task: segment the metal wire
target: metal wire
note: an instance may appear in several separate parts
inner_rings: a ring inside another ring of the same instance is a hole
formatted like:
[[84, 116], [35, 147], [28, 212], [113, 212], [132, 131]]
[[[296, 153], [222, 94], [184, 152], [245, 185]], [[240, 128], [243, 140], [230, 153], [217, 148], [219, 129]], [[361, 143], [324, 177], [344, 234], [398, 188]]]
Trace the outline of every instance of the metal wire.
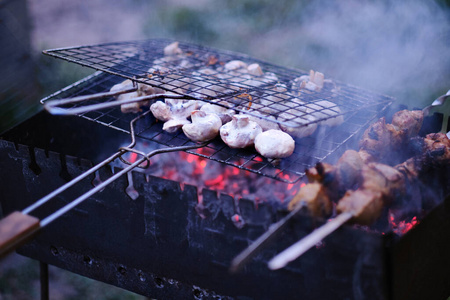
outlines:
[[147, 115], [144, 113], [133, 119], [130, 123], [131, 142], [128, 146], [120, 148], [117, 152], [80, 175], [26, 208], [21, 212], [24, 214], [28, 214], [35, 210], [46, 203], [97, 171], [130, 151], [142, 156], [134, 162], [129, 164], [129, 166], [123, 169], [88, 191], [40, 221], [40, 226], [44, 227], [52, 222], [96, 193], [100, 191], [123, 175], [140, 166], [145, 162], [149, 163], [150, 158], [158, 154], [179, 151], [183, 151], [202, 147], [206, 144], [193, 144], [174, 147], [162, 148], [154, 150], [148, 153], [133, 150], [136, 144], [135, 128], [137, 121], [145, 117]]
[[[43, 51], [45, 54], [126, 78], [193, 99], [201, 100], [229, 108], [290, 127], [301, 127], [313, 123], [317, 123], [337, 116], [349, 114], [356, 110], [360, 110], [391, 102], [392, 98], [372, 94], [334, 82], [329, 80], [317, 91], [303, 87], [306, 73], [301, 71], [278, 66], [241, 54], [188, 43], [179, 43], [180, 54], [164, 55], [164, 49], [173, 40], [155, 39], [143, 41], [114, 43], [98, 45], [55, 49]], [[246, 63], [240, 65], [236, 61]], [[253, 64], [253, 68], [245, 67]], [[308, 117], [314, 115], [314, 120]]]
[[[344, 124], [336, 127], [320, 126], [312, 136], [296, 140], [295, 153], [288, 158], [280, 160], [268, 160], [251, 149], [231, 149], [218, 138], [201, 149], [186, 151], [190, 153], [285, 182], [292, 183], [296, 182], [304, 176], [304, 170], [327, 158], [387, 108], [394, 99], [335, 81], [327, 81], [319, 91], [312, 91], [298, 86], [302, 84], [300, 79], [306, 72], [282, 67], [258, 60], [242, 54], [186, 43], [178, 43], [182, 53], [174, 55], [164, 55], [164, 47], [174, 42], [170, 40], [150, 40], [137, 42], [115, 43], [99, 45], [46, 50], [45, 54], [104, 71], [44, 99], [43, 104], [57, 99], [109, 92], [112, 86], [122, 82], [127, 78], [139, 84], [144, 83], [190, 99], [197, 99], [234, 109], [235, 111], [252, 115], [288, 127], [304, 127], [340, 116], [344, 119]], [[124, 114], [116, 106], [103, 109], [116, 100], [113, 96], [100, 99], [91, 99], [85, 103], [67, 103], [66, 108], [79, 110], [79, 116], [129, 134], [129, 122], [136, 114]], [[180, 132], [173, 134], [162, 131], [162, 122], [157, 122], [151, 115], [136, 124], [136, 136], [169, 147], [184, 145], [191, 143], [184, 134]], [[258, 64], [264, 75], [256, 76], [249, 73], [249, 67], [231, 70], [226, 63], [240, 61], [247, 66]], [[103, 108], [84, 111], [86, 106]], [[312, 121], [307, 115], [314, 115]]]
[[[354, 136], [370, 122], [387, 108], [387, 104], [369, 109], [356, 111], [346, 115], [344, 124], [336, 127], [323, 127], [311, 136], [296, 140], [295, 150], [293, 155], [280, 161], [271, 161], [259, 155], [256, 151], [249, 149], [231, 149], [218, 138], [210, 142], [206, 146], [196, 150], [190, 150], [186, 152], [229, 165], [264, 176], [288, 183], [295, 183], [304, 176], [304, 170], [327, 158]], [[154, 143], [169, 147], [193, 144], [181, 131], [173, 134], [163, 131], [161, 122], [157, 121], [149, 112], [149, 110], [143, 111], [145, 118], [140, 118], [134, 127], [130, 127], [130, 121], [138, 115], [133, 113], [123, 114], [118, 106], [106, 110], [92, 111], [80, 114], [81, 117], [100, 124]], [[102, 72], [97, 73], [47, 97], [41, 100], [43, 103], [52, 100], [109, 91], [112, 86], [122, 81], [122, 77], [110, 75]], [[353, 90], [353, 87], [345, 86], [348, 94], [357, 93], [361, 94], [359, 89]], [[112, 98], [101, 99], [102, 103], [116, 100]], [[134, 128], [135, 134], [131, 132], [130, 128]], [[90, 101], [90, 104], [100, 100]], [[370, 94], [364, 96], [370, 98]], [[77, 107], [75, 103], [72, 107]]]

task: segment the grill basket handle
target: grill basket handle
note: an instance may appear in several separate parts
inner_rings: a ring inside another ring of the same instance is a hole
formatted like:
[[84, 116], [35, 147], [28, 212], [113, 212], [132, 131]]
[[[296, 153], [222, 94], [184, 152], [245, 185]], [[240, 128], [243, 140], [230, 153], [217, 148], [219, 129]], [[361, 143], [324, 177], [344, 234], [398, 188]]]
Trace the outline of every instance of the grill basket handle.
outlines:
[[0, 257], [3, 257], [11, 252], [18, 247], [22, 245], [27, 241], [36, 235], [41, 227], [40, 224], [40, 220], [37, 218], [17, 211], [10, 214], [4, 218], [0, 220]]

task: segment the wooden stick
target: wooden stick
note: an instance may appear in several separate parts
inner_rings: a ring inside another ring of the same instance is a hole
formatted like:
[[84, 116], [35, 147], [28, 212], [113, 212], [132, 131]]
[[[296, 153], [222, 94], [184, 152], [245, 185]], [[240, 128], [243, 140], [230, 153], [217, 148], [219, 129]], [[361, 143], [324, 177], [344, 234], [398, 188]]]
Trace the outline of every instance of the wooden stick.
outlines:
[[308, 250], [317, 244], [321, 241], [327, 236], [333, 232], [349, 220], [354, 216], [354, 212], [345, 212], [340, 214], [335, 218], [330, 220], [326, 223], [320, 227], [316, 229], [308, 235], [286, 249], [277, 255], [268, 262], [268, 267], [272, 270], [276, 270], [282, 268], [292, 261], [296, 259]]
[[23, 244], [36, 234], [40, 228], [40, 224], [39, 219], [32, 216], [21, 213], [16, 211], [12, 213], [4, 218], [0, 220], [0, 258], [11, 252], [16, 248]]

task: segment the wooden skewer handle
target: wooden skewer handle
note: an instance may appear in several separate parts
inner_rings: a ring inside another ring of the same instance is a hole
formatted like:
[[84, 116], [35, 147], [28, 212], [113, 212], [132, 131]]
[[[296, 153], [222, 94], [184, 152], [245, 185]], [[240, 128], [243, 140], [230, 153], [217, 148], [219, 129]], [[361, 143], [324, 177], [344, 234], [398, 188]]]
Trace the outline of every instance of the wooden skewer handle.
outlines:
[[41, 228], [39, 219], [35, 217], [18, 212], [14, 212], [0, 220], [0, 258], [11, 252], [23, 244], [35, 235], [39, 230]]

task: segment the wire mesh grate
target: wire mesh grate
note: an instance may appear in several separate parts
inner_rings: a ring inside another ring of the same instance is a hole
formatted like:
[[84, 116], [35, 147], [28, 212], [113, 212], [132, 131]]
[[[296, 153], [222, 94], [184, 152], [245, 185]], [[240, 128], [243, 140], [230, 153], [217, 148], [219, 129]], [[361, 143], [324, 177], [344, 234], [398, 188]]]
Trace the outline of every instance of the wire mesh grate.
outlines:
[[[188, 99], [194, 99], [221, 105], [239, 112], [249, 114], [290, 127], [302, 127], [340, 116], [344, 118], [344, 124], [334, 127], [322, 126], [311, 136], [296, 139], [296, 148], [294, 154], [282, 160], [271, 161], [259, 155], [256, 151], [249, 149], [231, 149], [218, 138], [212, 141], [205, 147], [187, 152], [292, 184], [304, 176], [304, 170], [327, 158], [371, 121], [382, 113], [391, 102], [392, 98], [374, 93], [335, 81], [327, 81], [319, 91], [297, 87], [302, 76], [309, 76], [305, 72], [277, 66], [244, 55], [186, 43], [180, 43], [181, 54], [164, 56], [164, 48], [173, 41], [166, 40], [151, 40], [136, 42], [118, 43], [49, 50], [45, 51], [46, 54], [60, 58], [102, 71], [76, 83], [42, 100], [43, 101], [107, 92], [126, 78], [158, 87], [170, 92], [184, 95]], [[168, 133], [162, 130], [162, 123], [149, 116], [136, 124], [137, 137], [166, 146], [179, 146], [193, 143], [180, 131], [176, 133]], [[125, 114], [118, 107], [84, 113], [79, 116], [118, 130], [129, 133], [130, 121], [137, 115], [133, 113]], [[227, 63], [237, 61], [244, 62], [246, 67], [229, 70], [225, 70]], [[263, 71], [262, 75], [255, 76], [249, 73], [249, 67], [255, 64]], [[114, 101], [113, 97], [89, 101], [93, 103]], [[315, 115], [312, 121], [308, 115]], [[71, 104], [75, 107], [83, 104]]]
[[309, 75], [305, 72], [278, 66], [241, 54], [188, 43], [179, 43], [179, 51], [167, 56], [164, 49], [174, 41], [157, 39], [136, 42], [127, 42], [47, 50], [43, 53], [59, 58], [156, 87], [172, 93], [182, 94], [188, 99], [194, 99], [206, 101], [290, 127], [302, 127], [342, 115], [350, 114], [354, 111], [372, 107], [392, 101], [389, 97], [371, 94], [357, 88], [321, 78], [318, 73]]

